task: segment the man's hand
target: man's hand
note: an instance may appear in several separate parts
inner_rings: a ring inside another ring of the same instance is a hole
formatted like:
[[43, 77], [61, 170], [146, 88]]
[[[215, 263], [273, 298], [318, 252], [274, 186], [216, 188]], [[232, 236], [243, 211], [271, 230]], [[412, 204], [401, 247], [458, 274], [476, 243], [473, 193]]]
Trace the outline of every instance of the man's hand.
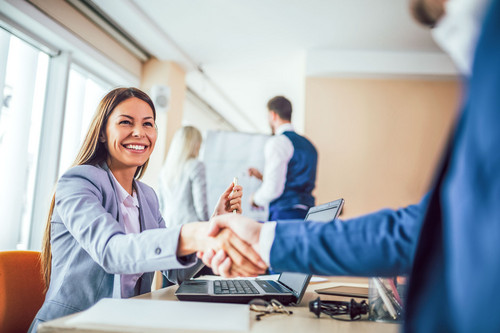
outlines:
[[[252, 246], [255, 251], [258, 251], [258, 246], [262, 224], [252, 219], [240, 215], [228, 214], [213, 217], [210, 222], [209, 235], [213, 236], [229, 228], [242, 240]], [[234, 257], [224, 251], [206, 251], [204, 252], [198, 252], [198, 257], [202, 259], [205, 265], [212, 267], [213, 273], [226, 277], [233, 277], [238, 276], [236, 272], [240, 272], [242, 270], [238, 268], [238, 264], [234, 262]], [[267, 267], [259, 256], [259, 261], [255, 263], [260, 267]]]
[[252, 177], [252, 176], [262, 181], [263, 180], [263, 176], [261, 172], [258, 169], [254, 168], [249, 168], [248, 171], [249, 176]]
[[234, 185], [232, 182], [231, 184], [220, 197], [217, 203], [212, 217], [223, 214], [235, 211], [239, 214], [242, 214], [241, 203], [242, 199], [243, 191], [242, 187], [238, 185]]

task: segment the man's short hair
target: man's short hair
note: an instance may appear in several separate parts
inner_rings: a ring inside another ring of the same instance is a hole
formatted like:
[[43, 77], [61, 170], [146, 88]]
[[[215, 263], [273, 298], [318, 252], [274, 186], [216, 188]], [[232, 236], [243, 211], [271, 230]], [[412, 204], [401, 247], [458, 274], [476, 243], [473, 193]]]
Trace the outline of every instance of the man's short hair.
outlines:
[[283, 120], [291, 121], [292, 107], [291, 102], [286, 98], [282, 96], [277, 96], [271, 99], [270, 99], [267, 105], [269, 111], [272, 111], [276, 113]]
[[445, 0], [411, 0], [410, 5], [411, 12], [413, 16], [419, 23], [423, 25], [431, 28], [435, 27], [437, 23], [445, 13], [444, 4]]

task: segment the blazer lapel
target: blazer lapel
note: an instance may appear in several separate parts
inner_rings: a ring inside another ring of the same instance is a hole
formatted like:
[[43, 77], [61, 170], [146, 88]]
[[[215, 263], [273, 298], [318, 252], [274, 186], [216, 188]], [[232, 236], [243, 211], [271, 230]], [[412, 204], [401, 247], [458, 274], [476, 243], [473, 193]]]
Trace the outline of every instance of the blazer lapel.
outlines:
[[117, 210], [115, 218], [118, 224], [119, 223], [124, 229], [123, 218], [123, 217], [121, 213], [120, 204], [117, 193], [118, 189], [116, 188], [116, 184], [111, 173], [111, 171], [107, 165], [105, 161], [99, 166], [107, 172], [109, 182], [110, 182], [111, 186], [113, 189], [113, 198], [115, 202], [116, 212]]
[[141, 231], [145, 230], [154, 229], [158, 228], [158, 224], [154, 216], [153, 212], [151, 212], [151, 207], [147, 203], [147, 201], [144, 192], [143, 192], [139, 182], [135, 180], [134, 182], [134, 186], [137, 192], [138, 199], [139, 205], [139, 212]]

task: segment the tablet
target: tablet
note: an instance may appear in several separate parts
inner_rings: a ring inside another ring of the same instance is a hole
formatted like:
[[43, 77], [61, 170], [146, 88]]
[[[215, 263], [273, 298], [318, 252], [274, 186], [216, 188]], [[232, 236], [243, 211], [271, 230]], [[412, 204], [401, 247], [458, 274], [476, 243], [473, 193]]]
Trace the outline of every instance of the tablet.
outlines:
[[321, 294], [340, 296], [356, 297], [363, 298], [368, 298], [368, 287], [341, 286], [337, 286], [333, 287], [320, 289], [315, 290], [316, 293]]

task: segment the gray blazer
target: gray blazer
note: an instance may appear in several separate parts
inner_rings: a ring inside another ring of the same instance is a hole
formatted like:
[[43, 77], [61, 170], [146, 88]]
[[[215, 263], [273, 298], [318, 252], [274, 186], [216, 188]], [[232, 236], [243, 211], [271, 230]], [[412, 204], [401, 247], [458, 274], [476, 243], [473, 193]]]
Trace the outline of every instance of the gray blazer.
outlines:
[[51, 225], [52, 270], [50, 284], [45, 300], [32, 325], [31, 332], [35, 332], [39, 323], [87, 309], [104, 297], [120, 297], [120, 274], [144, 273], [140, 282], [139, 294], [149, 292], [155, 270], [162, 270], [172, 282], [178, 283], [193, 276], [202, 266], [193, 255], [181, 258], [176, 257], [180, 227], [167, 229], [159, 211], [158, 199], [153, 189], [139, 181], [134, 183], [138, 196], [141, 234], [125, 234], [123, 219], [120, 212], [117, 191], [110, 171], [105, 163], [100, 166], [82, 165], [71, 168], [59, 180], [56, 188], [55, 205]]
[[206, 173], [204, 163], [196, 159], [192, 159], [187, 162], [180, 178], [176, 180], [174, 187], [167, 187], [166, 182], [161, 179], [158, 191], [160, 203], [160, 209], [168, 227], [173, 227], [190, 222], [199, 221], [207, 221], [209, 218], [207, 198]]

